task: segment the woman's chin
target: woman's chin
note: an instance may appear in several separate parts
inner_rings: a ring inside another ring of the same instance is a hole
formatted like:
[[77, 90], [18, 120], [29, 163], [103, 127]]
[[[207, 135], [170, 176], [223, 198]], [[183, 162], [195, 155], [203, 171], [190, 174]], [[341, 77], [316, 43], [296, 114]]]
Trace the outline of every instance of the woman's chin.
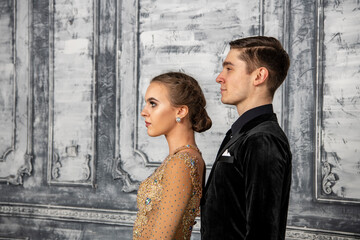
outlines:
[[156, 137], [160, 135], [161, 134], [157, 134], [148, 129], [148, 131], [147, 132], [150, 137]]

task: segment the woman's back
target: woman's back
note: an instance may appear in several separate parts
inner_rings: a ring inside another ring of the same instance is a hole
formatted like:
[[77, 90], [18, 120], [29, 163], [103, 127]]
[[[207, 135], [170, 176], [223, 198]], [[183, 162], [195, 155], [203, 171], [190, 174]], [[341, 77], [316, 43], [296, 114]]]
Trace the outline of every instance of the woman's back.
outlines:
[[190, 239], [192, 228], [195, 223], [195, 217], [199, 215], [199, 208], [202, 192], [204, 169], [204, 162], [199, 151], [195, 146], [187, 145], [176, 150], [174, 154], [167, 157], [164, 161], [149, 178], [142, 182], [139, 188], [137, 200], [138, 212], [134, 227], [133, 239]]

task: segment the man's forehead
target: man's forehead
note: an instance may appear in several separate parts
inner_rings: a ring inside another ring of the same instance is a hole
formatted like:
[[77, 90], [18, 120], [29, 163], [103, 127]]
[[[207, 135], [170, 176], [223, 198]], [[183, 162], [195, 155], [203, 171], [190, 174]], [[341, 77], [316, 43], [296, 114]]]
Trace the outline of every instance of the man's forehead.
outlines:
[[239, 49], [234, 48], [230, 49], [230, 50], [228, 54], [228, 56], [237, 56], [237, 57], [241, 55], [242, 54], [244, 50], [243, 49]]
[[230, 50], [226, 58], [223, 62], [223, 65], [227, 65], [231, 64], [232, 65], [236, 65], [234, 64], [238, 61], [242, 61], [240, 57], [242, 53], [242, 50], [240, 49], [230, 49]]

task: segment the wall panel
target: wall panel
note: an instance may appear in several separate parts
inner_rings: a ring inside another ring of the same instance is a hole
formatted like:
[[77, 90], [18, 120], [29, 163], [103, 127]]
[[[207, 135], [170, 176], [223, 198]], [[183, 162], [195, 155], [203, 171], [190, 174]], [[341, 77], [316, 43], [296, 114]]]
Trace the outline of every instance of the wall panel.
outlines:
[[[144, 104], [144, 97], [148, 84], [152, 77], [168, 71], [182, 71], [196, 78], [203, 89], [207, 102], [207, 110], [213, 121], [213, 127], [207, 132], [196, 135], [199, 147], [209, 168], [214, 160], [217, 150], [214, 146], [220, 145], [224, 134], [237, 117], [236, 109], [230, 106], [221, 106], [219, 87], [215, 80], [228, 50], [228, 42], [241, 36], [258, 35], [262, 31], [263, 1], [228, 1], [224, 6], [215, 1], [205, 1], [191, 2], [191, 9], [183, 2], [174, 1], [170, 3], [159, 1], [146, 1], [140, 0], [134, 4], [123, 3], [124, 14], [122, 18], [122, 44], [119, 48], [120, 55], [119, 90], [119, 109], [121, 117], [118, 132], [118, 151], [120, 156], [118, 160], [134, 182], [142, 180], [152, 172], [154, 168], [148, 168], [158, 166], [167, 154], [166, 143], [164, 137], [151, 138], [147, 135], [144, 121], [140, 114]], [[127, 175], [123, 171], [122, 175]], [[208, 7], [203, 8], [204, 4]]]
[[[328, 19], [330, 26], [325, 20], [324, 24], [318, 16], [324, 11], [331, 13], [338, 2], [323, 1], [291, 1], [290, 12], [289, 52], [292, 63], [288, 77], [288, 91], [289, 107], [286, 116], [288, 120], [288, 135], [293, 155], [293, 172], [288, 219], [289, 227], [321, 229], [334, 235], [346, 232], [355, 233], [348, 237], [359, 237], [360, 213], [359, 207], [353, 204], [345, 205], [341, 203], [333, 203], [318, 201], [318, 197], [334, 198], [336, 195], [328, 196], [323, 193], [322, 180], [325, 175], [325, 169], [319, 163], [325, 159], [319, 157], [319, 152], [324, 150], [319, 141], [319, 132], [324, 131], [321, 135], [330, 133], [333, 129], [328, 129], [326, 121], [341, 120], [334, 115], [326, 117], [321, 113], [329, 110], [317, 104], [324, 99], [328, 105], [330, 99], [334, 99], [335, 95], [328, 99], [327, 92], [332, 87], [341, 92], [341, 88], [347, 88], [347, 84], [336, 85], [335, 83], [325, 86], [330, 79], [335, 54], [338, 50], [328, 40], [324, 41], [321, 36], [331, 35], [330, 30], [348, 17]], [[353, 72], [352, 68], [347, 69], [342, 68], [342, 73]], [[356, 7], [351, 10], [353, 15], [357, 15]], [[317, 94], [324, 89], [324, 95]], [[341, 131], [345, 132], [349, 129], [345, 127]], [[353, 144], [352, 151], [357, 151]], [[336, 61], [337, 66], [342, 64]], [[327, 77], [318, 77], [322, 74]], [[351, 18], [350, 11], [347, 16]], [[320, 63], [324, 68], [318, 67]], [[353, 21], [352, 26], [357, 26]], [[321, 86], [323, 80], [325, 85]], [[339, 105], [330, 105], [335, 107]]]
[[357, 127], [360, 116], [360, 75], [358, 59], [360, 53], [359, 38], [360, 40], [359, 26], [350, 24], [357, 21], [360, 15], [359, 1], [340, 2], [328, 1], [319, 3], [318, 17], [319, 21], [319, 33], [318, 46], [319, 50], [317, 84], [318, 88], [316, 97], [317, 101], [317, 144], [316, 149], [317, 157], [316, 161], [317, 165], [316, 174], [317, 199], [321, 201], [332, 201], [344, 203], [360, 203], [360, 159], [359, 155], [360, 141], [359, 131], [354, 131]]
[[3, 33], [0, 37], [0, 79], [0, 108], [1, 112], [0, 117], [0, 182], [4, 182], [16, 185], [23, 184], [23, 174], [30, 175], [32, 170], [32, 127], [31, 123], [32, 117], [32, 100], [33, 102], [31, 71], [29, 64], [29, 40], [30, 36], [28, 30], [31, 16], [30, 7], [28, 2], [9, 1], [2, 1], [0, 4], [1, 17], [0, 18], [0, 31]]
[[49, 143], [48, 184], [71, 184], [94, 185], [96, 153], [95, 147], [96, 127], [96, 81], [95, 69], [97, 57], [97, 40], [98, 36], [97, 27], [98, 23], [97, 12], [97, 1], [87, 0], [82, 1], [76, 1], [69, 5], [67, 1], [56, 1], [50, 1], [50, 47], [49, 68], [50, 72], [49, 97]]
[[0, 24], [2, 32], [7, 32], [7, 34], [2, 34], [0, 39], [1, 45], [0, 57], [1, 65], [1, 111], [1, 124], [0, 126], [2, 134], [1, 138], [0, 155], [0, 161], [5, 161], [8, 154], [14, 150], [15, 146], [15, 120], [16, 104], [15, 97], [16, 90], [15, 71], [15, 44], [13, 41], [13, 37], [15, 34], [15, 24], [14, 20], [16, 16], [16, 6], [14, 1], [11, 5], [8, 2], [1, 5], [1, 12], [2, 12]]
[[[0, 196], [0, 218], [5, 220], [5, 216], [15, 216], [19, 219], [26, 218], [57, 220], [59, 228], [69, 222], [96, 223], [99, 229], [104, 225], [130, 226], [134, 220], [135, 194], [120, 195], [121, 183], [113, 178], [114, 160], [115, 86], [116, 59], [115, 42], [117, 5], [117, 1], [108, 1], [78, 1], [70, 4], [66, 1], [37, 1], [26, 10], [32, 11], [31, 28], [25, 25], [22, 34], [33, 34], [34, 41], [26, 39], [30, 47], [30, 57], [22, 53], [17, 61], [24, 61], [30, 59], [34, 70], [27, 75], [35, 77], [29, 87], [27, 82], [20, 78], [23, 89], [35, 94], [34, 100], [29, 100], [29, 104], [34, 103], [34, 118], [30, 117], [28, 127], [34, 129], [34, 136], [29, 138], [35, 142], [33, 149], [35, 154], [33, 175], [26, 180], [22, 189], [3, 184], [0, 189], [7, 193]], [[21, 108], [20, 116], [27, 116], [27, 109]], [[16, 13], [27, 21], [28, 13]], [[16, 101], [28, 95], [13, 97]], [[9, 37], [6, 33], [4, 39], [11, 39], [11, 32]], [[2, 165], [1, 171], [10, 171]], [[23, 130], [17, 123], [16, 129]], [[99, 16], [100, 8], [103, 14]], [[7, 23], [3, 25], [13, 26]]]

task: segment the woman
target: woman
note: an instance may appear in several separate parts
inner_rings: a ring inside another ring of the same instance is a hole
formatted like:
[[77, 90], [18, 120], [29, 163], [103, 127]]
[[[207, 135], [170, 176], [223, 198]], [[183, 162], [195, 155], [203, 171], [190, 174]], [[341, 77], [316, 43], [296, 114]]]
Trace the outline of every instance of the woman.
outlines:
[[167, 141], [169, 149], [169, 154], [163, 162], [148, 179], [142, 182], [139, 188], [137, 198], [138, 213], [134, 226], [133, 239], [190, 239], [192, 228], [195, 223], [194, 219], [199, 213], [199, 207], [205, 175], [205, 165], [200, 152], [195, 143], [194, 131], [203, 132], [210, 128], [212, 123], [205, 109], [206, 102], [202, 90], [195, 79], [183, 73], [170, 72], [158, 76], [152, 79], [145, 95], [146, 104], [141, 113], [145, 120], [148, 135], [154, 137], [164, 135]]

